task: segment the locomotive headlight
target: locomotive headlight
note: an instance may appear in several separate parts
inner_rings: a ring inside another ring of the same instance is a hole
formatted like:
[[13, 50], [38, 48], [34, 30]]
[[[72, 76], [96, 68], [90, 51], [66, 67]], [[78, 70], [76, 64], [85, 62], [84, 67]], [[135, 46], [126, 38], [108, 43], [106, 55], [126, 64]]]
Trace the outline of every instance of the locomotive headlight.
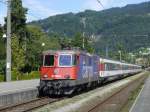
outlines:
[[58, 75], [59, 71], [60, 70], [56, 69], [54, 71], [54, 75]]
[[42, 77], [47, 78], [48, 78], [48, 75], [46, 74]]

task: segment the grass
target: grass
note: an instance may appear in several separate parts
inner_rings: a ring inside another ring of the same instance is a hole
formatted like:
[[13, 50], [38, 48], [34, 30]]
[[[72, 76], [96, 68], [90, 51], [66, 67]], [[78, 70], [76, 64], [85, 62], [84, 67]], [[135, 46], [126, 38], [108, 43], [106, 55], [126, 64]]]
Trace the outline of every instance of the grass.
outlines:
[[132, 92], [130, 98], [129, 96], [128, 101], [125, 105], [121, 111], [122, 112], [129, 112], [129, 111], [133, 104], [139, 93], [143, 86], [143, 84], [141, 84], [140, 87], [139, 87], [134, 91]]
[[[144, 82], [142, 82], [139, 87], [136, 88], [136, 90], [134, 90], [131, 94], [128, 99], [128, 101], [123, 107], [120, 112], [129, 112], [129, 111], [137, 97], [142, 88], [144, 84]], [[150, 72], [148, 72], [144, 75], [148, 75], [149, 77]]]
[[4, 75], [0, 74], [0, 82], [3, 82], [4, 80]]
[[[16, 72], [12, 71], [12, 79], [13, 81], [20, 80], [24, 80], [37, 79], [41, 76], [40, 75], [39, 71], [32, 71], [31, 73], [19, 74]], [[3, 82], [4, 80], [4, 75], [1, 75], [0, 73], [0, 82]]]

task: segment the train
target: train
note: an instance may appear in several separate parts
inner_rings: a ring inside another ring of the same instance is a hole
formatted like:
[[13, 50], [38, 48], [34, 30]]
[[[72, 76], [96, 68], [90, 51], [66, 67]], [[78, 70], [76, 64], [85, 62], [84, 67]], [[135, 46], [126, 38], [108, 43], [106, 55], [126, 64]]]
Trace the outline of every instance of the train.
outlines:
[[40, 83], [38, 87], [39, 95], [39, 96], [48, 95], [69, 95], [75, 93], [73, 92], [78, 92], [84, 89], [91, 88], [100, 85], [104, 82], [118, 78], [123, 78], [123, 77], [132, 75], [142, 71], [142, 70], [141, 66], [133, 64], [129, 64], [124, 62], [117, 61], [109, 59], [103, 58], [97, 55], [88, 53], [84, 51], [76, 50], [55, 50], [57, 51], [51, 50], [47, 50], [49, 51], [44, 51], [42, 55], [42, 65], [40, 68]]

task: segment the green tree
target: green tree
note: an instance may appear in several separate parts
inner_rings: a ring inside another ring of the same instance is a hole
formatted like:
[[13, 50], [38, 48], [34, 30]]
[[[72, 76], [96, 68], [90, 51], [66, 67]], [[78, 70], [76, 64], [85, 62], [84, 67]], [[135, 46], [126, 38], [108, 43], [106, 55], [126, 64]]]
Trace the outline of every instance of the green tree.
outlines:
[[72, 44], [72, 39], [65, 37], [60, 37], [62, 38], [58, 37], [58, 40], [61, 47], [61, 49], [66, 49], [67, 48], [69, 49], [74, 46]]
[[120, 58], [120, 52], [121, 54], [121, 60], [127, 61], [128, 60], [128, 56], [127, 52], [125, 48], [122, 44], [118, 42], [116, 46], [116, 51], [113, 52], [115, 52], [114, 55], [115, 53], [114, 58], [115, 59], [119, 60]]
[[[20, 72], [23, 67], [24, 67], [25, 61], [25, 51], [24, 47], [26, 42], [26, 32], [27, 34], [26, 25], [26, 19], [27, 9], [23, 7], [22, 2], [22, 0], [11, 0], [11, 33], [13, 38], [12, 39], [12, 70], [17, 70], [15, 71]], [[7, 21], [6, 17], [5, 20], [4, 29], [6, 30]]]
[[[27, 8], [24, 8], [22, 5], [22, 0], [11, 0], [11, 28], [12, 34], [18, 35], [17, 36], [18, 39], [19, 37], [19, 43], [20, 43], [25, 40], [26, 32], [26, 20]], [[6, 30], [6, 24], [4, 25], [5, 27]], [[5, 20], [7, 23], [6, 17]]]
[[78, 47], [83, 50], [83, 39], [84, 41], [84, 48], [85, 46], [84, 50], [86, 50], [88, 52], [93, 53], [94, 52], [94, 48], [92, 47], [92, 43], [90, 43], [90, 39], [87, 37], [83, 37], [81, 33], [77, 33], [73, 39], [72, 41], [72, 45], [75, 47]]
[[5, 44], [5, 39], [3, 37], [3, 30], [1, 24], [0, 26], [0, 60], [5, 58], [5, 47], [4, 42]]
[[6, 58], [5, 53], [5, 47], [4, 42], [5, 44], [5, 39], [3, 37], [3, 29], [0, 23], [0, 74], [4, 74], [5, 62], [5, 56]]
[[73, 46], [76, 47], [80, 47], [78, 48], [82, 49], [83, 41], [83, 35], [82, 37], [81, 33], [77, 33], [74, 37], [72, 41]]
[[13, 35], [11, 47], [12, 47], [12, 61], [13, 69], [12, 67], [13, 71], [17, 72], [17, 75], [19, 75], [21, 70], [25, 65], [25, 58], [24, 49], [20, 46], [19, 42], [19, 38], [18, 40], [17, 36]]
[[2, 37], [3, 33], [1, 23], [0, 26], [0, 40]]
[[93, 48], [94, 44], [93, 46], [94, 42], [94, 40], [90, 39], [90, 37], [84, 37], [85, 48], [87, 52], [88, 51], [90, 53], [94, 53], [95, 51], [94, 46]]
[[59, 49], [60, 47], [58, 40], [58, 38], [56, 37], [48, 37], [45, 32], [42, 31], [40, 27], [31, 25], [28, 25], [27, 27], [28, 35], [27, 33], [28, 39], [26, 43], [26, 64], [25, 71], [37, 70], [38, 69], [40, 65], [42, 52], [45, 50], [55, 49]]

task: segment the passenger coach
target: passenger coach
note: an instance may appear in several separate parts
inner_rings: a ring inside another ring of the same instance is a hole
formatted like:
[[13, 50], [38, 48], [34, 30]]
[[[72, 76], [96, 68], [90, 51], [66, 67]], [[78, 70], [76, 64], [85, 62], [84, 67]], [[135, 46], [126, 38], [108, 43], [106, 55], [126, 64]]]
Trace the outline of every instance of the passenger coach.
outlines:
[[129, 64], [118, 61], [108, 59], [100, 58], [99, 77], [103, 79], [107, 79], [111, 78], [112, 80], [112, 76], [114, 78], [122, 77], [127, 75], [131, 75], [139, 72], [142, 70], [141, 67], [142, 66], [131, 64]]

